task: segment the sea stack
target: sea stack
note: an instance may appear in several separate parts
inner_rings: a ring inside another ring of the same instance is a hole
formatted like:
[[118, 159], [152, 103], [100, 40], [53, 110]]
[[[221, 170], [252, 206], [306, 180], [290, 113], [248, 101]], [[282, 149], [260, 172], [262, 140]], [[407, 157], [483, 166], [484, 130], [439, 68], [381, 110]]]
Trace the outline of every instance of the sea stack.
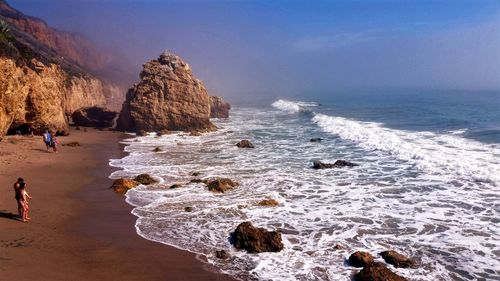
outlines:
[[202, 82], [194, 77], [190, 66], [178, 56], [166, 51], [157, 59], [147, 62], [140, 74], [140, 82], [129, 89], [117, 122], [117, 129], [132, 132], [145, 131], [150, 132], [166, 130], [173, 131], [209, 131], [216, 128], [210, 121], [211, 101], [207, 91]]

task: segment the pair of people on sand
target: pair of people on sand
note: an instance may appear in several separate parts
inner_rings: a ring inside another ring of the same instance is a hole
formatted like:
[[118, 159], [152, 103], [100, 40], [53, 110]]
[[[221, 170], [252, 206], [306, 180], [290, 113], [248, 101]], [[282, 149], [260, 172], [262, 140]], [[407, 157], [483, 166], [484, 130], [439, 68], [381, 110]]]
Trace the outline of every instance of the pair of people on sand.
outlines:
[[55, 136], [48, 130], [45, 130], [44, 134], [43, 135], [43, 140], [46, 146], [48, 153], [52, 147], [54, 152], [57, 152], [57, 140]]
[[29, 208], [28, 199], [32, 199], [32, 198], [28, 193], [26, 189], [26, 184], [22, 178], [18, 178], [17, 182], [14, 184], [15, 196], [16, 201], [17, 201], [19, 216], [23, 222], [27, 222], [30, 218], [29, 217]]

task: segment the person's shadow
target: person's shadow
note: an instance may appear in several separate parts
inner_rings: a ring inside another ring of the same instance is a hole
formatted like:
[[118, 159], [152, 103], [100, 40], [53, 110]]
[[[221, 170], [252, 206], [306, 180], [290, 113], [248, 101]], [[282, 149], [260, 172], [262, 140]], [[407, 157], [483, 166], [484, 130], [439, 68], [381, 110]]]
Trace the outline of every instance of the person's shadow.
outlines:
[[19, 216], [18, 214], [14, 214], [6, 211], [4, 210], [0, 210], [0, 216], [1, 218], [5, 218], [15, 220], [19, 220]]

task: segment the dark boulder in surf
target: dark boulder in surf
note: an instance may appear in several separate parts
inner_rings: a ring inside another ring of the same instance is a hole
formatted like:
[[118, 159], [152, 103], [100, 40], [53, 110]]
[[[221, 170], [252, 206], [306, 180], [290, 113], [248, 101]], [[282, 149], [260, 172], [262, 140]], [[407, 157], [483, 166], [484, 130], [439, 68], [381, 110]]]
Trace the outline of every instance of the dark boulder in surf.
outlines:
[[312, 138], [311, 137], [310, 142], [321, 142], [322, 140], [322, 138]]
[[338, 160], [332, 164], [333, 163], [324, 163], [318, 160], [314, 161], [313, 162], [313, 168], [316, 169], [324, 169], [333, 168], [350, 167], [357, 166], [359, 165], [345, 160]]
[[354, 281], [407, 281], [407, 279], [403, 277], [398, 275], [390, 270], [383, 264], [379, 262], [375, 262], [366, 266], [359, 272], [354, 276]]
[[242, 148], [254, 148], [254, 145], [248, 140], [243, 140], [239, 141], [236, 145], [237, 147]]
[[148, 185], [153, 184], [159, 182], [153, 178], [148, 174], [140, 174], [133, 179], [141, 184], [146, 185]]
[[235, 182], [230, 179], [226, 178], [217, 178], [219, 179], [215, 179], [207, 181], [206, 183], [209, 191], [221, 193], [223, 193], [226, 191], [230, 190], [239, 185], [239, 183]]
[[405, 256], [393, 250], [388, 250], [390, 251], [385, 251], [378, 254], [387, 262], [397, 268], [416, 268], [417, 266], [417, 262], [413, 259]]
[[282, 250], [284, 246], [282, 242], [281, 233], [277, 231], [269, 231], [263, 228], [257, 228], [253, 226], [250, 222], [243, 222], [238, 225], [235, 231], [232, 236], [235, 248], [239, 249], [243, 249], [250, 253], [273, 252], [278, 252]]
[[354, 252], [356, 253], [351, 254], [348, 260], [349, 264], [354, 267], [364, 267], [374, 262], [374, 257], [369, 253], [361, 251]]

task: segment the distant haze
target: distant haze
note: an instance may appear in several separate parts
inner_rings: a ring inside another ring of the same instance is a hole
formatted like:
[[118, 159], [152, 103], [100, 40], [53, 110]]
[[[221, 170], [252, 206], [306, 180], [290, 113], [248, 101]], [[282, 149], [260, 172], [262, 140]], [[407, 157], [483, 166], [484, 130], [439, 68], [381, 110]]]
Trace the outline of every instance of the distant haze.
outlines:
[[271, 99], [277, 96], [305, 96], [311, 93], [332, 93], [338, 91], [359, 91], [375, 89], [448, 89], [471, 90], [500, 90], [500, 1], [346, 1], [212, 1], [94, 0], [10, 0], [9, 4], [27, 14], [41, 18], [50, 25], [59, 29], [81, 33], [102, 47], [117, 53], [128, 60], [137, 75], [145, 61], [156, 58], [165, 48], [173, 51], [190, 63], [196, 76], [203, 80], [211, 93], [236, 101], [267, 98]]

